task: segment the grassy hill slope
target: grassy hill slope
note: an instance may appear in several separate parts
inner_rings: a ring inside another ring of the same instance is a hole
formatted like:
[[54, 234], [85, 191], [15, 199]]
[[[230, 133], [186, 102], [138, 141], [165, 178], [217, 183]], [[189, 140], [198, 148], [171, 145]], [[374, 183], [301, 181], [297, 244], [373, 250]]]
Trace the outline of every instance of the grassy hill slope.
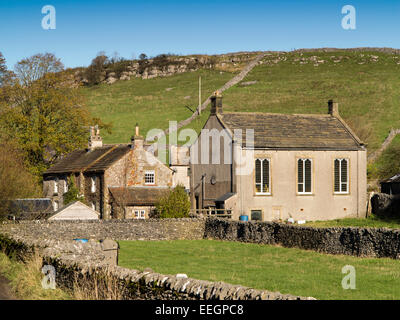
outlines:
[[[391, 128], [400, 128], [400, 55], [371, 51], [345, 51], [338, 50], [331, 52], [308, 52], [272, 53], [267, 55], [260, 65], [256, 66], [241, 83], [224, 92], [224, 111], [247, 111], [289, 113], [327, 113], [327, 100], [332, 99], [339, 101], [340, 113], [360, 137], [368, 143], [369, 152], [376, 150], [385, 139]], [[183, 120], [191, 115], [191, 111], [184, 106], [190, 106], [193, 110], [197, 105], [198, 76], [202, 75], [203, 91], [203, 100], [216, 89], [233, 77], [234, 73], [206, 70], [182, 74], [164, 78], [156, 78], [148, 80], [136, 79], [118, 82], [110, 86], [106, 85], [83, 89], [92, 113], [107, 122], [112, 121], [114, 125], [112, 134], [104, 137], [106, 142], [127, 142], [132, 134], [136, 121], [140, 124], [143, 136], [151, 128], [165, 129], [168, 125], [168, 120]], [[188, 126], [199, 130], [207, 119], [208, 109], [200, 117]]]

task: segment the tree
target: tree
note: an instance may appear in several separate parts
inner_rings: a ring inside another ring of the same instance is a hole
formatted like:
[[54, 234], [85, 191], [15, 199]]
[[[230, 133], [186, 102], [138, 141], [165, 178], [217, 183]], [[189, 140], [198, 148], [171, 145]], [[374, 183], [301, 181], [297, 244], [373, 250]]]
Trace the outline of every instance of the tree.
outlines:
[[4, 57], [0, 51], [0, 87], [2, 87], [11, 80], [12, 80], [13, 76], [13, 73], [7, 69], [6, 62], [5, 58]]
[[75, 185], [73, 177], [69, 177], [68, 180], [68, 190], [64, 195], [64, 206], [72, 202], [77, 201], [86, 202], [84, 196], [80, 194], [79, 190]]
[[64, 67], [60, 60], [54, 54], [48, 53], [42, 54], [37, 54], [19, 61], [15, 66], [14, 69], [16, 76], [19, 80], [23, 86], [27, 86], [43, 77], [45, 75], [51, 73], [56, 73], [62, 71]]
[[145, 53], [141, 53], [139, 56], [140, 61], [141, 60], [144, 60], [148, 58], [146, 54]]
[[191, 204], [188, 196], [183, 185], [177, 185], [174, 189], [169, 191], [165, 196], [160, 199], [156, 206], [156, 211], [160, 218], [180, 218], [189, 217], [190, 210]]
[[9, 207], [9, 200], [28, 197], [34, 197], [40, 194], [40, 192], [34, 176], [28, 171], [24, 162], [23, 156], [11, 142], [1, 142], [0, 147], [0, 219], [6, 218]]
[[[22, 150], [32, 172], [40, 179], [43, 172], [61, 155], [83, 146], [86, 141], [87, 128], [90, 122], [89, 114], [83, 103], [79, 90], [71, 86], [67, 75], [62, 72], [55, 73], [51, 71], [43, 74], [43, 70], [56, 70], [51, 67], [43, 67], [39, 78], [37, 67], [30, 69], [33, 73], [24, 72], [24, 79], [28, 79], [25, 86], [22, 81], [5, 89], [0, 97], [0, 130], [7, 139], [15, 138], [21, 150]], [[48, 56], [44, 55], [43, 66], [47, 64]], [[36, 55], [34, 59], [24, 59], [34, 61], [41, 55]], [[37, 65], [41, 65], [38, 61]]]
[[94, 85], [98, 84], [105, 79], [105, 71], [106, 67], [109, 62], [109, 58], [106, 56], [104, 52], [100, 52], [92, 61], [90, 66], [85, 70], [85, 75], [89, 85]]

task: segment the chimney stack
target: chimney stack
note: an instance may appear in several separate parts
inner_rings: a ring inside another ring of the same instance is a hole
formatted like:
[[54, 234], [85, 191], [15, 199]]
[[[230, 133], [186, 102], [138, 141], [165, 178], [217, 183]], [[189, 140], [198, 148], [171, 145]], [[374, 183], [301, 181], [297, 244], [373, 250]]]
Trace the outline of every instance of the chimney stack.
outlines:
[[100, 131], [98, 125], [94, 126], [91, 126], [90, 129], [90, 135], [89, 139], [88, 148], [89, 150], [93, 150], [93, 149], [102, 147], [103, 145], [102, 139], [100, 135]]
[[143, 148], [144, 143], [144, 139], [139, 134], [139, 127], [138, 123], [136, 123], [135, 130], [135, 135], [131, 137], [131, 148], [134, 149]]
[[328, 103], [328, 113], [333, 116], [336, 117], [340, 117], [339, 110], [339, 104], [333, 100], [329, 100]]
[[211, 97], [211, 115], [221, 114], [223, 113], [222, 100], [222, 96], [220, 92], [219, 91], [215, 91], [213, 95]]

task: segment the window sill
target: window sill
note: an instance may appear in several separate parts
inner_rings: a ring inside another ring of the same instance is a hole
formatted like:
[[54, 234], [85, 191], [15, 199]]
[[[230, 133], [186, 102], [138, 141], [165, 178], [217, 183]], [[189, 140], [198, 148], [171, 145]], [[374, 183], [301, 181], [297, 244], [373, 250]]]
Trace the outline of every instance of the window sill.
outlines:
[[271, 196], [272, 196], [272, 193], [255, 193], [254, 196], [256, 197]]
[[344, 192], [342, 193], [338, 192], [334, 192], [334, 195], [343, 196], [350, 195], [350, 193], [349, 192], [345, 193]]
[[315, 194], [313, 193], [298, 193], [295, 195], [300, 196], [315, 196]]

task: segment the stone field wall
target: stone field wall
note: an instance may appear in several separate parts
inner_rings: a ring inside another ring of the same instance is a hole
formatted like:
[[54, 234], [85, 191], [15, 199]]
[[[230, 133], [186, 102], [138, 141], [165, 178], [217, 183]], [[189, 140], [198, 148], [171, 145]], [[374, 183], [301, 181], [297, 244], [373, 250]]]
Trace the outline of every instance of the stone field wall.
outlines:
[[362, 228], [348, 227], [326, 228], [317, 228], [291, 225], [269, 222], [248, 222], [232, 221], [220, 219], [208, 219], [205, 226], [205, 238], [232, 241], [239, 241], [274, 245], [278, 245], [316, 251], [331, 254], [340, 254], [357, 256], [362, 257], [376, 257], [381, 258], [386, 257], [396, 259], [400, 258], [400, 230], [395, 230], [384, 228]]
[[[156, 224], [152, 222], [148, 223], [106, 223], [93, 223], [23, 223], [16, 225], [0, 225], [0, 250], [4, 251], [8, 256], [24, 259], [35, 251], [43, 257], [43, 264], [53, 266], [56, 271], [55, 279], [56, 285], [62, 288], [77, 290], [85, 289], [95, 294], [97, 299], [114, 299], [203, 300], [292, 300], [314, 299], [310, 297], [302, 297], [263, 290], [257, 290], [237, 285], [199, 280], [175, 275], [165, 275], [157, 273], [150, 269], [146, 269], [142, 271], [123, 268], [106, 262], [106, 257], [100, 242], [93, 239], [86, 243], [82, 243], [71, 240], [56, 240], [58, 234], [66, 238], [68, 226], [73, 235], [104, 235], [98, 230], [105, 226], [109, 229], [111, 225], [120, 228], [119, 233], [113, 233], [127, 239], [132, 239], [138, 234], [145, 236], [143, 232], [131, 234], [123, 233], [121, 226], [130, 225], [137, 228], [158, 227], [165, 226], [170, 223], [170, 229], [174, 238], [178, 238], [174, 229], [184, 226], [204, 225], [204, 220], [184, 220], [179, 223], [173, 219]], [[30, 236], [28, 230], [33, 230], [36, 226], [42, 231], [53, 231], [50, 238]], [[82, 232], [85, 226], [91, 230], [85, 233], [77, 233], [78, 228]], [[58, 227], [64, 231], [55, 231]], [[149, 238], [154, 240], [154, 235]]]

